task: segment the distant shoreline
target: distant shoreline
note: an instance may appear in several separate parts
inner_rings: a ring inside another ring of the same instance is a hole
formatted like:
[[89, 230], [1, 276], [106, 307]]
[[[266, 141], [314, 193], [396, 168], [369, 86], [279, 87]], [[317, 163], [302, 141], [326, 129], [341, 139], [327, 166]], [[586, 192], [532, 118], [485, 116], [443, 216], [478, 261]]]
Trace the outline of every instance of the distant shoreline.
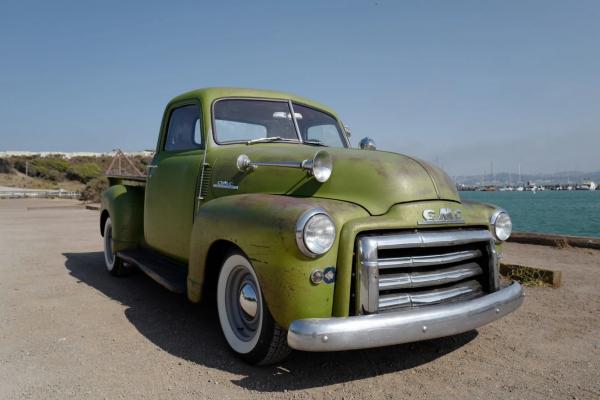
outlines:
[[[113, 157], [116, 153], [116, 151], [104, 152], [70, 152], [48, 151], [44, 152], [24, 151], [0, 151], [0, 158], [19, 157], [42, 157], [40, 158], [60, 156], [68, 159], [76, 157]], [[143, 151], [126, 152], [122, 152], [128, 156], [134, 156], [151, 157], [154, 153], [154, 151], [148, 150], [141, 150]]]

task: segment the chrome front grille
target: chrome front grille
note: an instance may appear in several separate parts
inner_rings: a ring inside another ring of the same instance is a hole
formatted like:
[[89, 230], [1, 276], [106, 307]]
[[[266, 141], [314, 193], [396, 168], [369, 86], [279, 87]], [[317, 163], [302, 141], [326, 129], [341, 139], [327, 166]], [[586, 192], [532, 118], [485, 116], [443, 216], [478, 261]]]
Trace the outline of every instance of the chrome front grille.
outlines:
[[379, 301], [379, 311], [383, 311], [394, 308], [438, 304], [450, 300], [454, 301], [477, 297], [483, 294], [482, 285], [475, 280], [470, 280], [448, 287], [415, 292], [389, 294], [380, 296]]
[[399, 289], [416, 288], [441, 285], [459, 281], [482, 274], [483, 272], [480, 265], [474, 262], [462, 264], [443, 269], [438, 269], [430, 271], [406, 272], [380, 275], [378, 287], [379, 291]]
[[450, 230], [430, 231], [424, 230], [401, 233], [371, 235], [367, 234], [359, 236], [357, 240], [356, 290], [356, 309], [358, 313], [376, 313], [400, 308], [415, 307], [458, 301], [481, 296], [487, 292], [495, 291], [498, 287], [497, 259], [493, 237], [488, 230]]
[[385, 259], [379, 261], [378, 263], [379, 269], [384, 269], [408, 267], [430, 266], [468, 260], [474, 258], [481, 257], [481, 251], [477, 250], [467, 250], [465, 251], [452, 252], [443, 254], [437, 254], [418, 256], [409, 256]]

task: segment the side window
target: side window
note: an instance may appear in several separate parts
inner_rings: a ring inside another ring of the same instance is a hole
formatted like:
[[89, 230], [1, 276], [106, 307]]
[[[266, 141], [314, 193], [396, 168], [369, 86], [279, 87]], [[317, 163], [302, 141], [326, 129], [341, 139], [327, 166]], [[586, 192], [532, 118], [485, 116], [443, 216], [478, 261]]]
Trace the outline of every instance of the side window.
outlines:
[[163, 149], [167, 151], [184, 150], [189, 150], [203, 148], [202, 131], [198, 105], [188, 105], [173, 110], [170, 115], [169, 120], [166, 141]]

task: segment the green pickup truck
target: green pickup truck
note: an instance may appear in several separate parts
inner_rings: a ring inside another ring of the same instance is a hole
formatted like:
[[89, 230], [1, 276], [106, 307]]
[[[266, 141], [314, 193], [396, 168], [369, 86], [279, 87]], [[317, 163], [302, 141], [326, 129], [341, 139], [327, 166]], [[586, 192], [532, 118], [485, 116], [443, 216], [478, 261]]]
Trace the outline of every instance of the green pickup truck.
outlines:
[[441, 170], [424, 161], [400, 154], [376, 150], [372, 139], [362, 139], [359, 150], [350, 147], [348, 130], [334, 111], [313, 101], [285, 93], [250, 89], [210, 88], [188, 92], [173, 99], [165, 109], [154, 157], [145, 176], [109, 175], [110, 186], [102, 195], [100, 229], [104, 239], [106, 268], [113, 276], [126, 275], [135, 265], [169, 290], [186, 295], [192, 303], [214, 298], [222, 332], [233, 352], [251, 364], [269, 364], [281, 360], [293, 349], [305, 351], [335, 351], [385, 346], [453, 335], [474, 329], [514, 311], [523, 301], [522, 287], [517, 283], [501, 283], [498, 272], [503, 242], [511, 235], [512, 224], [507, 212], [494, 206], [461, 200], [451, 179]]

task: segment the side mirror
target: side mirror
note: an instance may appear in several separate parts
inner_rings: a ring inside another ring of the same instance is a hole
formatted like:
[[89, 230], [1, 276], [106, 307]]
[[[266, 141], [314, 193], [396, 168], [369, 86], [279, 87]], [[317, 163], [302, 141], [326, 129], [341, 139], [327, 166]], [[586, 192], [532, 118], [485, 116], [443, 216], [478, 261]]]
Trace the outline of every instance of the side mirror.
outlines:
[[368, 137], [364, 137], [360, 142], [359, 145], [362, 150], [376, 150], [376, 145], [374, 140]]

